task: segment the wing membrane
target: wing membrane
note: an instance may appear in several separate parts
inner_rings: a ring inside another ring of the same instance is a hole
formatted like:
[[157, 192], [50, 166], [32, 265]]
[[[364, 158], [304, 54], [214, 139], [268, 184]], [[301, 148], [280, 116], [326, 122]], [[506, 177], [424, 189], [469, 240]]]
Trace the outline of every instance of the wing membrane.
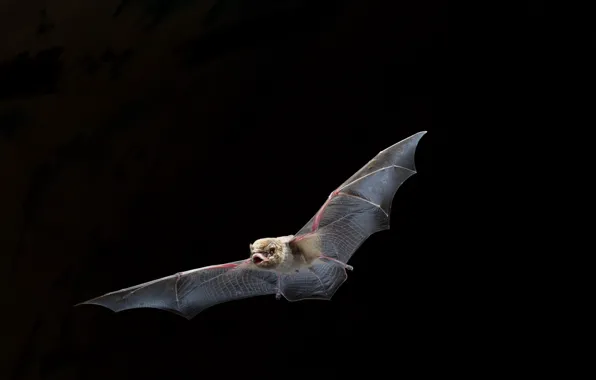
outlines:
[[389, 228], [390, 222], [391, 207], [396, 191], [409, 177], [416, 173], [414, 156], [417, 145], [420, 139], [426, 132], [420, 132], [397, 143], [382, 151], [335, 190], [313, 218], [296, 233], [295, 243], [311, 250], [315, 249], [322, 255], [330, 257], [346, 263], [362, 243], [372, 234]]
[[301, 269], [298, 273], [286, 274], [281, 276], [280, 288], [283, 295], [288, 301], [297, 301], [307, 299], [314, 299], [329, 300], [339, 288], [347, 278], [345, 269], [332, 262], [316, 260], [309, 269]]
[[172, 312], [190, 319], [205, 309], [220, 303], [256, 296], [276, 293], [277, 285], [277, 275], [273, 273], [264, 271], [245, 265], [246, 260], [196, 269], [180, 273], [110, 293], [82, 303], [83, 304], [93, 304], [105, 307], [115, 312], [138, 308], [155, 308]]

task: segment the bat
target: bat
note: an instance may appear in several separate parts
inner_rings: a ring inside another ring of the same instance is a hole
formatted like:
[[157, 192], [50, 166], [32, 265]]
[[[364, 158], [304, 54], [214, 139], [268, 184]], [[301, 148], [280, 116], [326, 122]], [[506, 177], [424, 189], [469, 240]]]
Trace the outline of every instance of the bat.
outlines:
[[347, 270], [354, 270], [347, 262], [355, 252], [369, 236], [377, 232], [389, 229], [392, 202], [397, 189], [415, 172], [415, 152], [419, 141], [427, 131], [421, 131], [379, 152], [375, 157], [332, 192], [314, 216], [294, 235], [259, 239], [250, 244], [250, 255], [247, 259], [189, 270], [131, 287], [109, 293], [76, 305], [91, 304], [105, 307], [115, 312], [139, 308], [151, 308], [165, 310], [190, 319], [211, 306], [225, 302], [264, 295], [275, 295], [279, 300], [282, 296], [290, 302], [309, 299], [330, 300], [334, 294], [347, 279]]

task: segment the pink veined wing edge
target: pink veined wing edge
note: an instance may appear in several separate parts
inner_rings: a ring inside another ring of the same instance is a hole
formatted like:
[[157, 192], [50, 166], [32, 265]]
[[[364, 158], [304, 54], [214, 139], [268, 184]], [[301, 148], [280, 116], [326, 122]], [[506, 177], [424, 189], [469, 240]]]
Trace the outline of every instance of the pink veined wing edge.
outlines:
[[[413, 152], [411, 152], [411, 161], [407, 166], [397, 165], [416, 173], [415, 160], [415, 151], [420, 140], [428, 131], [420, 131], [402, 140], [379, 152], [378, 154], [335, 190], [330, 194], [328, 198], [318, 211], [305, 226], [302, 227], [295, 236], [294, 241], [297, 242], [303, 239], [317, 230], [323, 213], [331, 200], [339, 194], [341, 190], [357, 179], [367, 174], [366, 171], [367, 167], [381, 156], [388, 152], [395, 153], [394, 150], [402, 144], [406, 145], [409, 148], [413, 148]], [[371, 172], [375, 170], [372, 168]]]

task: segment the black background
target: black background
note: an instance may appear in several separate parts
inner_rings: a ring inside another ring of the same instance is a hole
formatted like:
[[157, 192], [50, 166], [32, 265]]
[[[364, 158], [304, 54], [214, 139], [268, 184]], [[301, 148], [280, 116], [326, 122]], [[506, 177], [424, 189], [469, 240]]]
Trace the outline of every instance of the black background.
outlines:
[[[482, 291], [470, 288], [465, 276], [479, 276], [483, 265], [463, 255], [457, 242], [469, 233], [464, 214], [457, 212], [457, 192], [468, 192], [455, 179], [461, 163], [454, 152], [461, 121], [451, 118], [461, 71], [451, 61], [446, 1], [381, 2], [231, 1], [203, 4], [193, 1], [132, 1], [72, 4], [55, 1], [28, 8], [10, 5], [4, 17], [0, 96], [0, 172], [2, 183], [2, 220], [3, 299], [13, 313], [5, 313], [3, 368], [10, 379], [72, 379], [249, 377], [338, 376], [346, 369], [354, 376], [414, 375], [422, 377], [470, 370], [471, 362], [482, 358], [475, 345], [489, 334], [483, 324]], [[260, 237], [292, 234], [304, 225], [336, 187], [382, 149], [421, 130], [427, 130], [416, 151], [417, 173], [399, 189], [392, 207], [392, 229], [372, 236], [349, 262], [356, 269], [330, 302], [310, 301], [291, 303], [264, 296], [215, 306], [190, 321], [160, 310], [136, 310], [115, 314], [100, 307], [72, 305], [104, 293], [187, 269], [246, 258], [249, 243]], [[18, 16], [31, 22], [17, 23]]]

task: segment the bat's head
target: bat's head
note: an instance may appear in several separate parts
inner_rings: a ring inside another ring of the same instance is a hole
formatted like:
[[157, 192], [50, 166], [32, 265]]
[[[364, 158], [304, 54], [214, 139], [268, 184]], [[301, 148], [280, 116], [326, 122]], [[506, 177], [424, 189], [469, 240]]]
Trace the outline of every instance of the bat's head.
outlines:
[[289, 242], [293, 236], [286, 236], [288, 237], [268, 238], [259, 239], [250, 245], [251, 257], [252, 262], [259, 267], [264, 268], [274, 268], [285, 260], [290, 257], [291, 249], [290, 251]]

